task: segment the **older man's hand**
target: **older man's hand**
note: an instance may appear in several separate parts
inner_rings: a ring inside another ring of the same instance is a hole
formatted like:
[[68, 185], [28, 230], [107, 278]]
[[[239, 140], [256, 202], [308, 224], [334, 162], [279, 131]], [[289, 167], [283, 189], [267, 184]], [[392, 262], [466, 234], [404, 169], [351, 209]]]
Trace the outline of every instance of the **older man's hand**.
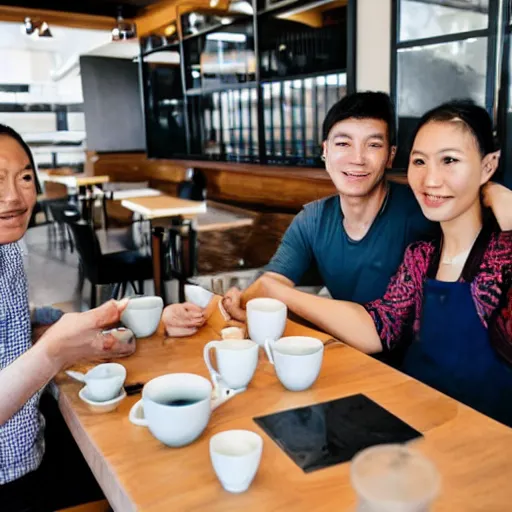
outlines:
[[129, 301], [126, 299], [118, 302], [112, 300], [99, 307], [83, 313], [70, 313], [63, 315], [61, 319], [53, 325], [44, 333], [39, 341], [47, 346], [48, 353], [61, 368], [75, 363], [81, 360], [89, 360], [120, 357], [132, 354], [135, 349], [135, 343], [126, 343], [107, 330], [119, 324], [121, 314]]

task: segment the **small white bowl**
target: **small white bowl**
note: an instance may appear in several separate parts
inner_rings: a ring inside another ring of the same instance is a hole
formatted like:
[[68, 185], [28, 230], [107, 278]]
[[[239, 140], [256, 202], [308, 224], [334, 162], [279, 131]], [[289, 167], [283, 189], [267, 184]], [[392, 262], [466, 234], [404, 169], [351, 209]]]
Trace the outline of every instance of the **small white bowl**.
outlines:
[[98, 413], [105, 413], [113, 411], [117, 408], [122, 400], [127, 397], [126, 392], [122, 387], [120, 394], [116, 397], [108, 401], [100, 402], [92, 400], [88, 393], [89, 389], [85, 385], [79, 392], [79, 398], [85, 403], [86, 403], [91, 412]]

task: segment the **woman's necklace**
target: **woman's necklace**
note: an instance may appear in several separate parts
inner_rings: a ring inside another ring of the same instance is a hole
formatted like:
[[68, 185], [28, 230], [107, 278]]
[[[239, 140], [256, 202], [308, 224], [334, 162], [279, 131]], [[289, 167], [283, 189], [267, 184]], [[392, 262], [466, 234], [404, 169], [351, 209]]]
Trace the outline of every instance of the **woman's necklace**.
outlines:
[[448, 265], [458, 265], [464, 263], [469, 255], [474, 244], [479, 235], [480, 231], [479, 231], [468, 249], [450, 258], [443, 256], [442, 261], [441, 259], [441, 264]]

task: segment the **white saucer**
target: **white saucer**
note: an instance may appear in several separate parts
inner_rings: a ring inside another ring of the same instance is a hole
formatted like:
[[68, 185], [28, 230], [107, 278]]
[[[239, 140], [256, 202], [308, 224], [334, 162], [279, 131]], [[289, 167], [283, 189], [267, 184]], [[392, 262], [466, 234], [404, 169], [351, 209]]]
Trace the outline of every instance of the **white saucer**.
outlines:
[[93, 412], [98, 413], [103, 413], [110, 412], [116, 409], [122, 400], [127, 397], [126, 392], [122, 387], [120, 394], [116, 397], [110, 400], [101, 402], [95, 401], [90, 398], [88, 391], [87, 386], [84, 386], [79, 392], [79, 398], [88, 405], [89, 409]]

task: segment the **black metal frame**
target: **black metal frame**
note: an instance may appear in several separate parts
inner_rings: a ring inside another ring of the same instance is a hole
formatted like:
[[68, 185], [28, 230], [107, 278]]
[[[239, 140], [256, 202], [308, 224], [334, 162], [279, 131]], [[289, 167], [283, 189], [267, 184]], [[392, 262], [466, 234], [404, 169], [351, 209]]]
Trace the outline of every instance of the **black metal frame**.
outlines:
[[[270, 79], [261, 79], [261, 58], [258, 27], [258, 17], [263, 14], [297, 4], [296, 0], [286, 0], [269, 8], [258, 11], [257, 7], [258, 1], [252, 0], [254, 13], [252, 21], [256, 67], [255, 80], [250, 82], [230, 84], [221, 87], [207, 88], [202, 87], [193, 89], [187, 88], [186, 73], [186, 54], [185, 42], [218, 29], [219, 27], [211, 27], [199, 33], [180, 38], [179, 43], [181, 75], [185, 113], [190, 113], [189, 105], [193, 102], [192, 97], [202, 97], [206, 94], [239, 91], [238, 103], [241, 104], [241, 90], [256, 88], [257, 94], [257, 115], [258, 155], [254, 154], [253, 149], [252, 116], [253, 106], [249, 99], [249, 126], [250, 132], [249, 141], [244, 140], [244, 148], [249, 142], [249, 151], [241, 153], [247, 153], [249, 159], [256, 163], [266, 163], [276, 155], [270, 155], [266, 146], [266, 134], [264, 96], [264, 84], [281, 82], [281, 100], [284, 93], [284, 83], [291, 80], [300, 79], [302, 83], [299, 97], [304, 104], [305, 93], [304, 80], [318, 76], [345, 73], [347, 81], [346, 88], [348, 93], [356, 92], [356, 56], [357, 18], [357, 0], [348, 0], [347, 11], [347, 60], [345, 69], [338, 69], [323, 73], [313, 73]], [[191, 141], [192, 133], [190, 124], [192, 120], [185, 114], [185, 126], [188, 155], [176, 155], [176, 158], [190, 158], [191, 154], [198, 159], [211, 159], [229, 161], [234, 160], [226, 155], [225, 146], [220, 138], [221, 154], [213, 156], [194, 154]], [[311, 165], [311, 159], [307, 160], [306, 139], [302, 144], [302, 156], [298, 155], [289, 159], [285, 158], [285, 125], [281, 123], [281, 141], [272, 141], [272, 145], [278, 149], [282, 146], [282, 165]], [[141, 60], [140, 66], [142, 81], [144, 80], [144, 72], [143, 57], [152, 53], [169, 49], [166, 45], [140, 54]], [[306, 127], [299, 128], [292, 125], [292, 131], [305, 139]], [[238, 139], [243, 136], [242, 109], [239, 113]], [[219, 107], [221, 138], [223, 133], [222, 101]], [[297, 114], [298, 120], [304, 120], [306, 116], [303, 104], [303, 111]], [[314, 125], [318, 129], [319, 122], [317, 113], [314, 120]], [[145, 106], [147, 102], [146, 92], [144, 89], [142, 95]], [[146, 122], [146, 136], [149, 142], [149, 135]], [[272, 119], [271, 126], [273, 135], [274, 124]], [[237, 135], [230, 132], [230, 139]], [[320, 165], [320, 159], [312, 165]], [[281, 118], [283, 119], [282, 105], [281, 101]], [[247, 161], [244, 156], [239, 161]], [[316, 81], [313, 89], [317, 91]], [[235, 25], [241, 20], [234, 20]], [[312, 0], [311, 4], [318, 3]], [[143, 111], [146, 115], [146, 106]], [[220, 27], [225, 28], [227, 24]]]
[[500, 81], [500, 95], [497, 113], [497, 131], [501, 142], [502, 154], [500, 159], [501, 179], [508, 188], [512, 189], [512, 148], [507, 142], [512, 134], [512, 113], [508, 112], [509, 105], [512, 105], [512, 98], [510, 95], [510, 86], [512, 81], [510, 64], [512, 48], [512, 0], [508, 0], [503, 16], [505, 31], [504, 38], [502, 62]]

